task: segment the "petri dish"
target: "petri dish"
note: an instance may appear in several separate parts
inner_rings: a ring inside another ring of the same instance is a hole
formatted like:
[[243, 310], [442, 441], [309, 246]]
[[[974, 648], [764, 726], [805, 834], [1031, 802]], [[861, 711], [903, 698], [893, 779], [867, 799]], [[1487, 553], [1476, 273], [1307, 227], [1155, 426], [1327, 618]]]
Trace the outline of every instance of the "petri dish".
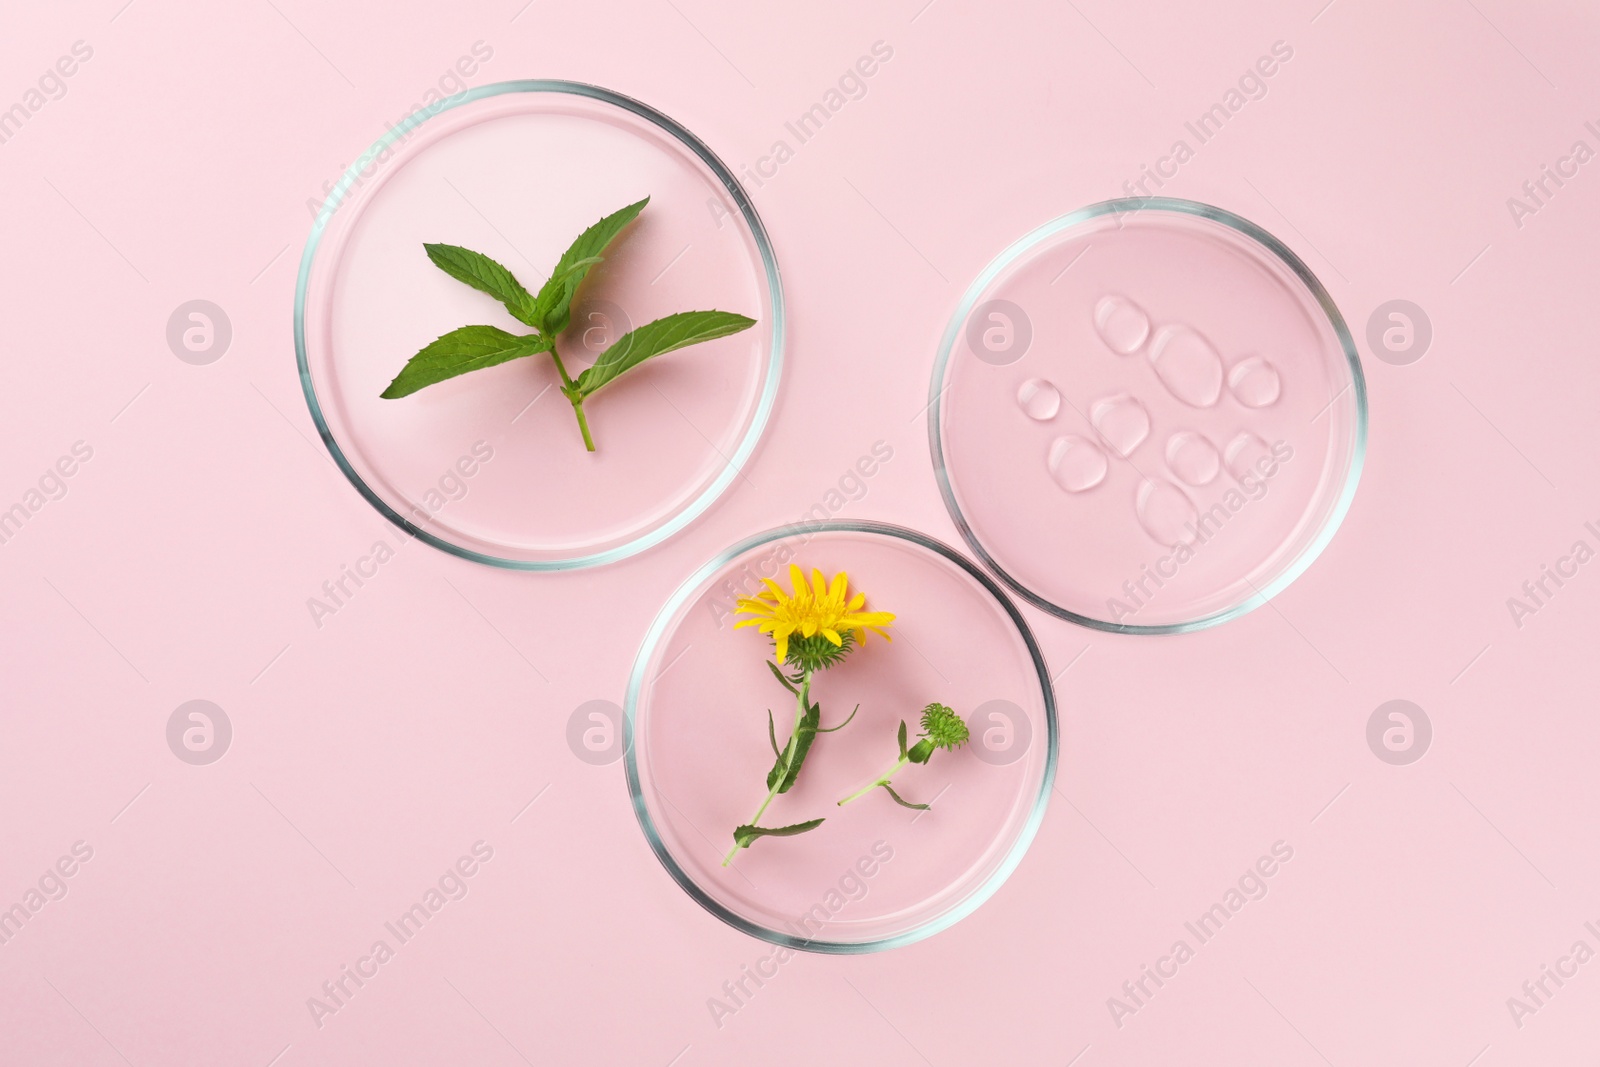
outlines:
[[1365, 451], [1367, 416], [1365, 381], [1349, 330], [1328, 293], [1302, 261], [1263, 228], [1226, 210], [1182, 199], [1141, 198], [1097, 203], [1043, 225], [1008, 248], [970, 285], [942, 338], [930, 389], [929, 437], [937, 478], [948, 509], [971, 548], [1017, 595], [1053, 615], [1105, 631], [1144, 634], [1184, 632], [1224, 622], [1266, 602], [1306, 569], [1333, 537], [1355, 493]]
[[[696, 901], [727, 923], [774, 944], [824, 953], [866, 953], [913, 942], [945, 928], [978, 908], [1018, 865], [1041, 821], [1057, 764], [1058, 736], [1053, 694], [1042, 657], [1024, 620], [998, 584], [954, 550], [909, 529], [869, 521], [788, 526], [751, 537], [711, 559], [676, 591], [650, 628], [630, 675], [625, 718], [626, 772], [634, 809], [651, 847], [673, 878]], [[724, 867], [734, 827], [746, 823], [766, 794], [765, 775], [775, 762], [766, 712], [777, 718], [777, 745], [786, 744], [795, 700], [769, 672], [772, 643], [752, 628], [734, 629], [736, 598], [769, 576], [788, 589], [790, 562], [828, 575], [847, 571], [851, 589], [867, 593], [867, 609], [895, 612], [890, 643], [872, 635], [840, 665], [816, 675], [812, 691], [826, 729], [860, 709], [843, 729], [818, 736], [792, 790], [775, 798], [761, 822], [776, 827], [823, 816], [824, 824], [798, 837], [760, 839]], [[900, 807], [880, 788], [841, 808], [837, 802], [883, 772], [897, 758], [897, 724], [907, 720], [915, 741], [921, 709], [935, 700], [960, 712], [972, 730], [969, 744], [898, 772], [892, 784], [909, 801], [931, 804], [926, 812]]]
[[[778, 269], [763, 225], [729, 169], [692, 132], [646, 105], [597, 87], [557, 81], [515, 81], [472, 89], [420, 110], [391, 130], [349, 168], [321, 208], [302, 258], [295, 302], [295, 339], [302, 389], [322, 439], [355, 488], [390, 521], [440, 549], [483, 563], [524, 570], [562, 570], [612, 562], [656, 544], [694, 520], [728, 487], [755, 448], [773, 404], [782, 362], [784, 311]], [[427, 260], [423, 242], [459, 244], [491, 256], [535, 292], [570, 242], [596, 220], [648, 195], [651, 202], [590, 274], [577, 296], [559, 351], [574, 376], [627, 330], [673, 312], [716, 309], [749, 315], [758, 325], [742, 333], [660, 356], [608, 385], [585, 404], [598, 451], [587, 452], [549, 356], [536, 355], [457, 377], [393, 401], [378, 396], [411, 355], [443, 333], [471, 323], [528, 333], [492, 298], [449, 277]]]

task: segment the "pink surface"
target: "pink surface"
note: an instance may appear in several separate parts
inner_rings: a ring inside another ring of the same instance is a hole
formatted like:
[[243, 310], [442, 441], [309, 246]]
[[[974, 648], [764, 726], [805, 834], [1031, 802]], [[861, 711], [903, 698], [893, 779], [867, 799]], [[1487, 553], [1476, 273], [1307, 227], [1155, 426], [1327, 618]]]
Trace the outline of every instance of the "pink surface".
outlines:
[[[818, 4], [777, 9], [698, 0], [668, 4], [228, 5], [101, 2], [18, 8], [0, 40], [0, 104], [30, 111], [0, 146], [9, 385], [0, 396], [0, 506], [21, 505], [0, 549], [8, 610], [0, 736], [0, 902], [40, 905], [0, 947], [0, 1062], [23, 1064], [674, 1063], [1460, 1064], [1581, 1064], [1600, 1055], [1600, 962], [1574, 963], [1575, 942], [1600, 950], [1600, 791], [1594, 773], [1600, 483], [1593, 430], [1600, 389], [1593, 349], [1600, 23], [1589, 5], [1498, 0], [1185, 5]], [[1109, 637], [1032, 614], [1064, 708], [1060, 788], [1029, 854], [989, 904], [934, 939], [872, 957], [794, 957], [720, 1017], [709, 1006], [773, 949], [718, 922], [677, 889], [651, 854], [630, 811], [619, 762], [595, 767], [567, 749], [567, 718], [587, 700], [614, 701], [655, 610], [694, 567], [751, 531], [821, 512], [890, 519], [955, 541], [931, 473], [922, 414], [935, 345], [966, 284], [1006, 244], [1046, 219], [1126, 191], [1144, 167], [1165, 169], [1163, 193], [1216, 203], [1258, 221], [1297, 251], [1327, 284], [1361, 344], [1373, 402], [1369, 462], [1349, 517], [1322, 559], [1270, 606], [1216, 629], [1177, 638]], [[431, 90], [519, 77], [576, 77], [637, 96], [685, 123], [741, 171], [777, 245], [793, 322], [783, 389], [765, 442], [724, 502], [670, 543], [608, 569], [553, 576], [494, 572], [400, 540], [337, 472], [314, 435], [294, 373], [289, 319], [295, 262], [324, 184]], [[1372, 711], [1400, 697], [1426, 710], [1432, 747], [1409, 766], [1380, 761], [1366, 740]], [[1410, 366], [1378, 361], [1366, 338], [1372, 312], [1398, 298], [1426, 309], [1432, 346]], [[172, 311], [199, 298], [226, 310], [232, 345], [209, 366], [178, 360], [165, 336]], [[179, 760], [166, 735], [175, 708], [201, 698], [226, 710], [231, 747], [209, 766]], [[1108, 1007], [1183, 939], [1193, 952], [1128, 1014]], [[347, 966], [371, 974], [320, 1021], [306, 1004]], [[1186, 929], [1233, 888], [1241, 907], [1203, 944]], [[1237, 110], [1202, 144], [1184, 126], [1238, 89]], [[404, 943], [386, 929], [432, 890], [441, 907]], [[803, 142], [786, 124], [832, 100], [831, 118]], [[1279, 40], [1293, 50], [1269, 77], [1240, 82]], [[853, 472], [879, 440], [893, 453], [869, 478]], [[453, 74], [478, 40], [493, 57]]]

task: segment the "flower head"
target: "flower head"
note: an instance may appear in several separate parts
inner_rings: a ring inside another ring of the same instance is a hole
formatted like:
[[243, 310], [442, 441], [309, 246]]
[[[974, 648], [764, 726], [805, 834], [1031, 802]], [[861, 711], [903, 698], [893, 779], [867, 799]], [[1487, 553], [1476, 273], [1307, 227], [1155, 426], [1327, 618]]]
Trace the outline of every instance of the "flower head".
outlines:
[[754, 626], [774, 640], [776, 661], [780, 664], [798, 658], [801, 666], [811, 670], [834, 666], [854, 644], [864, 643], [868, 630], [890, 639], [885, 629], [896, 617], [888, 612], [865, 611], [866, 594], [849, 592], [847, 573], [840, 572], [828, 583], [819, 569], [813, 569], [809, 583], [798, 565], [790, 564], [791, 591], [786, 591], [772, 579], [762, 579], [765, 589], [753, 597], [739, 598], [737, 611], [752, 616], [736, 623], [736, 627]]
[[921, 722], [924, 737], [936, 748], [954, 750], [965, 744], [969, 738], [969, 728], [960, 716], [950, 707], [937, 703], [931, 703], [922, 711]]

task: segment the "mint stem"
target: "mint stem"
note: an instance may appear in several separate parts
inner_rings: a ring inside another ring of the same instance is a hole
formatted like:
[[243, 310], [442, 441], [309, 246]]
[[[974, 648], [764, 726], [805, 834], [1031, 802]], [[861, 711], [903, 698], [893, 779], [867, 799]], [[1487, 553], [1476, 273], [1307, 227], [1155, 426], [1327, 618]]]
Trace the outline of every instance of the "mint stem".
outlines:
[[583, 401], [566, 369], [553, 340], [549, 352], [563, 383], [563, 392], [572, 404], [587, 451], [595, 453], [596, 447], [592, 438], [583, 407]]
[[572, 403], [587, 451], [595, 452], [596, 448], [590, 433], [583, 406], [583, 400], [574, 398]]

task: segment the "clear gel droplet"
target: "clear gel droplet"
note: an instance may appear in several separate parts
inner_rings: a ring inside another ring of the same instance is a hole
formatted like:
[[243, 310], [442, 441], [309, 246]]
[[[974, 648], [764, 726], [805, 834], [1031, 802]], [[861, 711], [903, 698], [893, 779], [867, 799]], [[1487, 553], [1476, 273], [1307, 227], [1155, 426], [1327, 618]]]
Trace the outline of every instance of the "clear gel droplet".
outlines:
[[1146, 532], [1159, 543], [1171, 547], [1191, 542], [1194, 538], [1198, 512], [1192, 501], [1179, 487], [1168, 481], [1146, 479], [1137, 487], [1136, 508], [1138, 520]]
[[1193, 407], [1203, 408], [1213, 406], [1220, 396], [1223, 378], [1223, 365], [1220, 357], [1209, 341], [1196, 331], [1185, 325], [1164, 326], [1157, 331], [1150, 348], [1150, 358], [1160, 379], [1174, 397]]
[[1094, 320], [1098, 333], [1107, 346], [1120, 355], [1128, 355], [1137, 351], [1144, 343], [1150, 333], [1150, 321], [1143, 309], [1129, 299], [1112, 293], [1101, 298], [1094, 309]]
[[1055, 417], [1061, 407], [1061, 395], [1055, 386], [1047, 380], [1034, 378], [1024, 381], [1018, 390], [1017, 399], [1020, 406], [1027, 416], [1038, 421], [1049, 421]]
[[1105, 478], [1109, 463], [1105, 453], [1093, 442], [1077, 435], [1069, 435], [1056, 439], [1051, 445], [1048, 455], [1048, 467], [1053, 478], [1060, 487], [1069, 492], [1083, 492], [1100, 484]]
[[1224, 463], [1234, 478], [1242, 481], [1247, 477], [1260, 480], [1268, 476], [1267, 472], [1272, 470], [1276, 464], [1271, 454], [1271, 449], [1263, 439], [1251, 432], [1241, 432], [1232, 439], [1224, 450]]
[[1281, 392], [1281, 379], [1278, 371], [1274, 365], [1260, 356], [1251, 356], [1234, 365], [1228, 373], [1228, 385], [1235, 398], [1246, 407], [1261, 408], [1269, 406], [1276, 402]]
[[1149, 435], [1151, 423], [1148, 411], [1139, 400], [1126, 393], [1100, 399], [1090, 409], [1091, 422], [1109, 447], [1120, 457], [1127, 458]]
[[1216, 447], [1201, 433], [1190, 431], [1179, 431], [1169, 438], [1166, 447], [1166, 458], [1169, 467], [1178, 479], [1192, 486], [1201, 486], [1211, 483], [1221, 470], [1221, 458]]

